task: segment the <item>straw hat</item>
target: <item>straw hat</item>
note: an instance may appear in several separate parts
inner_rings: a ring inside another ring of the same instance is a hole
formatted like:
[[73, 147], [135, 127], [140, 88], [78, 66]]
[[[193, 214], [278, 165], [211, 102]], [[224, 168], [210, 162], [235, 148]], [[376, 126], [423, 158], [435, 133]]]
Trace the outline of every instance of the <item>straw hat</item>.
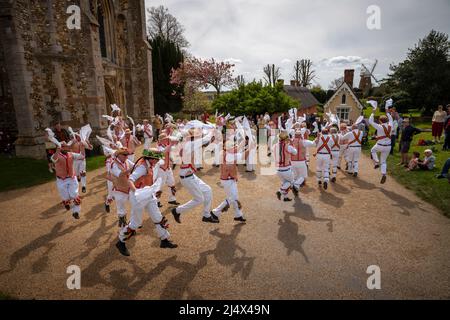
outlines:
[[129, 154], [128, 149], [124, 148], [119, 148], [121, 149], [116, 150], [114, 154], [115, 154], [116, 157], [120, 155], [123, 155], [128, 156]]
[[289, 136], [287, 132], [285, 131], [281, 131], [279, 134], [279, 139], [281, 140], [285, 140], [289, 138]]

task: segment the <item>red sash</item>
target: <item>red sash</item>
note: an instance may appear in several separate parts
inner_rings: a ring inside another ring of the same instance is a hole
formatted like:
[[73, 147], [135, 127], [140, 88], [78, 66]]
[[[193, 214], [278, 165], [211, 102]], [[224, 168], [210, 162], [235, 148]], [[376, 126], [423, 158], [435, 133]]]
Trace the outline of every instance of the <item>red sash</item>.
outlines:
[[318, 153], [323, 149], [325, 148], [327, 150], [328, 154], [331, 154], [331, 150], [328, 145], [328, 143], [330, 139], [329, 135], [325, 140], [323, 136], [321, 136], [322, 145], [317, 149], [316, 153]]
[[361, 131], [358, 132], [358, 134], [354, 134], [356, 133], [353, 131], [352, 132], [354, 136], [354, 139], [350, 142], [348, 143], [348, 147], [349, 146], [355, 142], [358, 142], [361, 146], [362, 142], [360, 138], [361, 134]]
[[383, 129], [385, 136], [383, 136], [377, 137], [377, 140], [381, 140], [385, 138], [390, 138], [391, 128], [391, 127], [389, 124], [386, 128], [384, 125], [381, 125]]

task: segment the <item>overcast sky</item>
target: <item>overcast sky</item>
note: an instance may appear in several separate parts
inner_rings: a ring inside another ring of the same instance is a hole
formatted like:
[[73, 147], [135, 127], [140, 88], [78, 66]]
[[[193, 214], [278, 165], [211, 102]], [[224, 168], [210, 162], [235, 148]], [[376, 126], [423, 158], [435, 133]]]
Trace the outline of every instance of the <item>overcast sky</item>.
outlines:
[[[147, 7], [164, 5], [186, 29], [185, 35], [190, 44], [189, 51], [195, 56], [205, 58], [213, 57], [219, 60], [228, 60], [235, 64], [235, 75], [243, 74], [247, 81], [263, 78], [262, 68], [269, 63], [279, 66], [286, 83], [292, 78], [293, 65], [297, 59], [308, 58], [312, 60], [316, 69], [317, 81], [326, 90], [332, 80], [342, 76], [344, 68], [355, 68], [354, 87], [358, 85], [361, 62], [370, 67], [377, 58], [378, 64], [374, 72], [375, 76], [381, 79], [387, 75], [390, 63], [398, 63], [405, 58], [407, 50], [425, 36], [433, 29], [450, 34], [450, 0], [370, 0], [316, 0], [312, 1], [298, 0], [145, 0]], [[366, 12], [369, 5], [377, 5], [381, 10], [381, 30], [369, 30], [365, 24], [369, 16]]]

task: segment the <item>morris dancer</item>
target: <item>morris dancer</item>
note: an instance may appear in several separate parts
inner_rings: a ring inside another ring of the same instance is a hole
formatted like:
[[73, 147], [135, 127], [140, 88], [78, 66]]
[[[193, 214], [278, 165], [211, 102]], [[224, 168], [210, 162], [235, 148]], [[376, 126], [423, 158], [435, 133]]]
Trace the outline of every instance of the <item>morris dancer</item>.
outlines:
[[115, 200], [118, 218], [119, 222], [118, 223], [119, 227], [123, 227], [127, 224], [126, 215], [126, 205], [129, 200], [130, 187], [128, 182], [128, 178], [134, 164], [133, 162], [128, 159], [129, 154], [127, 148], [121, 148], [115, 152], [115, 158], [112, 164], [111, 169], [111, 177], [114, 185], [113, 190], [113, 196]]
[[358, 129], [358, 124], [352, 124], [352, 130], [343, 136], [343, 140], [347, 141], [347, 160], [348, 166], [347, 173], [351, 174], [355, 177], [359, 176], [358, 175], [359, 167], [359, 163], [358, 163], [361, 152], [361, 146], [362, 142], [363, 132]]
[[339, 139], [340, 149], [338, 163], [337, 169], [341, 169], [342, 158], [344, 160], [346, 164], [346, 170], [348, 170], [348, 149], [347, 142], [344, 138], [344, 137], [349, 131], [347, 127], [347, 124], [342, 122], [339, 126], [340, 129], [339, 134]]
[[51, 158], [51, 159], [55, 166], [57, 188], [62, 199], [62, 203], [67, 211], [72, 210], [72, 216], [76, 219], [80, 219], [81, 204], [81, 200], [78, 193], [79, 187], [74, 168], [74, 161], [84, 159], [83, 155], [71, 152], [69, 147], [66, 145], [61, 146], [57, 144], [58, 147], [56, 153]]
[[327, 128], [323, 128], [320, 134], [317, 135], [315, 142], [317, 147], [315, 157], [316, 155], [316, 174], [318, 185], [321, 186], [323, 182], [323, 187], [325, 190], [328, 188], [329, 176], [330, 161], [332, 157], [331, 150], [332, 145], [333, 147], [333, 142]]
[[107, 149], [103, 145], [104, 154], [106, 158], [105, 159], [106, 176], [107, 184], [107, 194], [105, 202], [105, 210], [108, 214], [110, 211], [110, 206], [114, 199], [113, 192], [113, 179], [111, 173], [112, 165], [114, 162], [114, 153], [115, 151], [111, 149]]
[[135, 152], [136, 148], [142, 143], [133, 135], [132, 136], [132, 132], [129, 128], [125, 130], [125, 135], [121, 139], [120, 141], [124, 148], [128, 149], [128, 159], [132, 162], [134, 162]]
[[277, 174], [280, 179], [282, 183], [279, 190], [275, 193], [277, 197], [280, 201], [282, 197], [284, 202], [291, 201], [293, 200], [288, 197], [289, 190], [292, 188], [294, 181], [294, 176], [291, 167], [291, 156], [297, 154], [297, 150], [289, 143], [289, 134], [285, 131], [281, 131], [278, 136], [280, 141], [274, 147], [274, 152], [277, 170]]
[[315, 146], [315, 142], [304, 139], [304, 133], [303, 129], [299, 129], [298, 123], [295, 127], [296, 127], [294, 138], [292, 142], [292, 146], [297, 150], [297, 154], [291, 156], [292, 169], [294, 177], [293, 190], [294, 195], [297, 196], [301, 187], [305, 185], [306, 179], [308, 175], [307, 160], [306, 156], [308, 148]]
[[182, 186], [186, 188], [193, 197], [193, 199], [182, 205], [172, 209], [171, 213], [172, 213], [176, 222], [181, 223], [180, 215], [184, 213], [202, 204], [203, 204], [203, 215], [202, 222], [216, 223], [220, 222], [211, 215], [212, 192], [211, 187], [195, 175], [197, 162], [195, 158], [195, 154], [200, 151], [201, 152], [203, 145], [209, 143], [211, 140], [212, 133], [210, 133], [202, 139], [201, 136], [201, 129], [193, 129], [193, 128], [188, 131], [180, 151], [181, 163], [179, 174]]
[[[375, 146], [371, 149], [371, 154], [372, 158], [375, 163], [375, 169], [379, 168], [381, 163], [381, 172], [382, 176], [381, 180], [381, 184], [384, 184], [386, 181], [387, 165], [386, 161], [391, 149], [391, 132], [393, 128], [393, 120], [389, 112], [379, 117], [380, 124], [374, 123], [374, 114], [373, 111], [369, 119], [369, 124], [376, 129], [376, 136], [377, 142]], [[378, 158], [378, 151], [380, 154], [380, 158]]]
[[331, 127], [330, 130], [330, 136], [332, 141], [331, 152], [330, 170], [331, 172], [331, 182], [334, 183], [336, 182], [337, 168], [338, 170], [340, 151], [340, 138], [336, 127]]
[[[304, 120], [301, 124], [301, 129], [303, 133], [303, 140], [309, 140], [309, 136], [311, 135], [311, 131], [307, 128], [307, 124]], [[306, 165], [309, 166], [310, 160], [310, 153], [309, 148], [306, 148]]]
[[150, 125], [148, 120], [143, 120], [143, 124], [142, 128], [144, 136], [144, 150], [148, 150], [150, 149], [153, 138], [153, 130], [151, 125]]
[[[177, 205], [181, 204], [176, 200], [176, 192], [175, 181], [172, 169], [171, 151], [173, 146], [178, 143], [178, 141], [172, 140], [170, 136], [166, 135], [166, 133], [161, 133], [158, 139], [158, 145], [157, 149], [164, 155], [164, 164], [159, 167], [159, 173], [158, 177], [161, 177], [162, 180], [161, 185], [161, 189], [164, 185], [168, 185], [169, 190], [168, 204]], [[161, 207], [160, 202], [157, 206]]]
[[228, 210], [232, 206], [235, 212], [234, 221], [244, 222], [246, 221], [241, 210], [242, 206], [238, 198], [238, 193], [237, 182], [238, 178], [237, 161], [244, 157], [248, 157], [248, 149], [243, 152], [238, 152], [239, 148], [236, 148], [234, 141], [228, 140], [225, 144], [225, 148], [223, 154], [223, 159], [220, 168], [220, 176], [221, 184], [223, 187], [227, 197], [217, 208], [213, 209], [211, 215], [219, 221], [220, 215]]
[[82, 141], [81, 136], [77, 133], [73, 133], [73, 139], [66, 145], [70, 146], [72, 152], [74, 153], [81, 154], [83, 158], [74, 160], [74, 167], [75, 171], [78, 181], [81, 181], [82, 193], [86, 193], [86, 154], [85, 149], [93, 150], [93, 146], [87, 141]]
[[[136, 234], [136, 230], [142, 226], [142, 214], [145, 209], [152, 221], [155, 225], [156, 231], [160, 240], [160, 248], [176, 248], [178, 246], [169, 240], [170, 235], [167, 230], [168, 226], [166, 218], [162, 216], [157, 204], [161, 194], [160, 187], [153, 188], [159, 172], [157, 164], [164, 155], [156, 149], [152, 148], [143, 152], [143, 156], [136, 163], [129, 177], [131, 212], [130, 222], [119, 231], [119, 241], [115, 244], [120, 253], [125, 256], [129, 256], [130, 253], [126, 246], [126, 241]], [[144, 199], [138, 199], [137, 192], [146, 192]], [[154, 171], [157, 173], [154, 178]], [[158, 179], [159, 183], [162, 180]]]

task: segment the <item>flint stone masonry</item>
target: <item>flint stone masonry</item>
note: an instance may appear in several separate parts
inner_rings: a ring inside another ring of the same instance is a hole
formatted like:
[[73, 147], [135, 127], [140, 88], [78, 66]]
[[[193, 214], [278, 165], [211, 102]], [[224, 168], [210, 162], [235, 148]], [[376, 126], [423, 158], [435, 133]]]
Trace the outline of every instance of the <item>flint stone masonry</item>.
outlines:
[[[44, 140], [45, 141], [44, 129], [52, 126], [54, 121], [61, 121], [62, 125], [72, 126], [75, 130], [90, 122], [94, 135], [106, 132], [107, 122], [101, 115], [110, 113], [110, 104], [115, 103], [121, 106], [124, 116], [128, 115], [139, 121], [154, 114], [151, 52], [151, 48], [146, 39], [145, 14], [144, 0], [45, 0], [1, 0], [0, 5], [0, 108], [3, 117], [0, 121], [0, 131], [11, 133], [15, 138], [16, 156], [39, 158], [45, 158]], [[67, 21], [70, 16], [66, 11], [70, 5], [78, 5], [81, 9], [81, 29], [67, 29]]]

